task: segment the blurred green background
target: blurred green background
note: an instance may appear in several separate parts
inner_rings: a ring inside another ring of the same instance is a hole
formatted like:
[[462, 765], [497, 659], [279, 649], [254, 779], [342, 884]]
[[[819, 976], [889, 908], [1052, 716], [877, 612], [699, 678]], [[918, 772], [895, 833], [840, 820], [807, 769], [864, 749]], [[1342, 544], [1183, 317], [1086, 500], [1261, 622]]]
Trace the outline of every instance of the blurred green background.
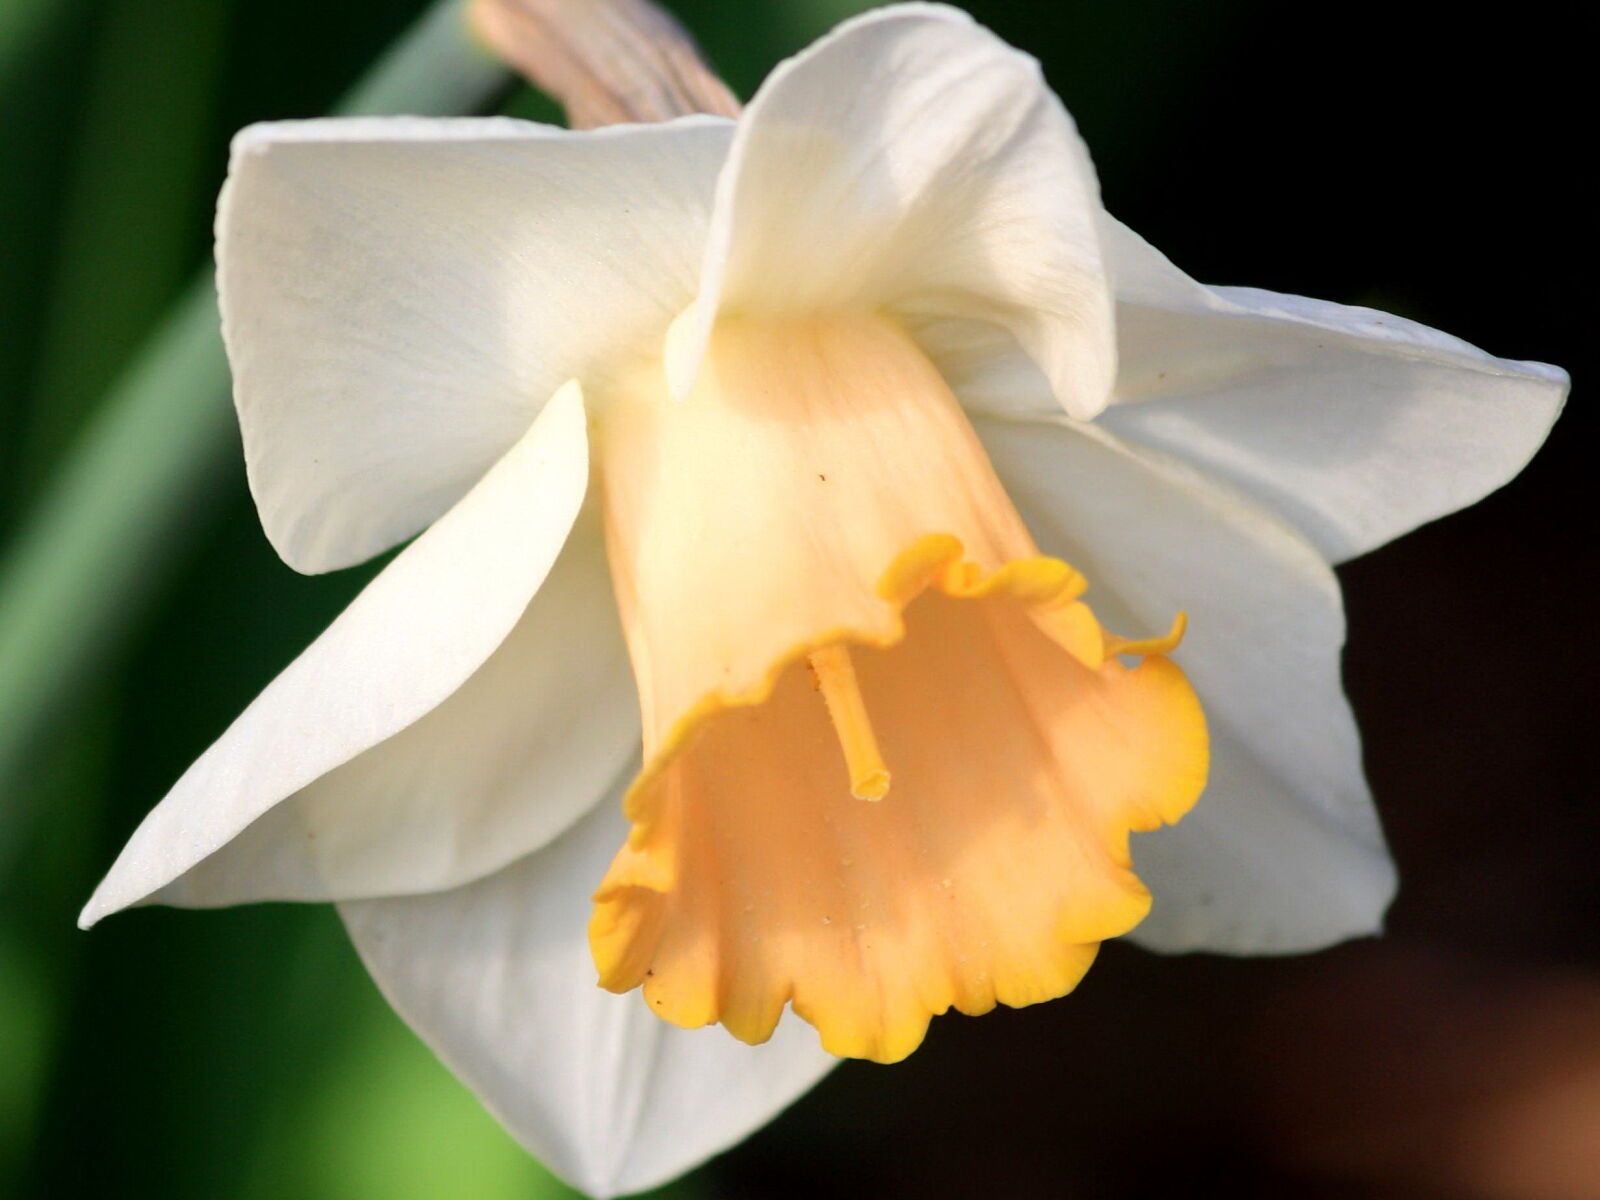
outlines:
[[[1600, 1147], [1600, 1002], [1592, 758], [1593, 622], [1578, 582], [1590, 501], [1585, 444], [1571, 411], [1534, 468], [1494, 500], [1345, 569], [1353, 632], [1347, 671], [1405, 884], [1388, 939], [1293, 962], [1173, 961], [1113, 947], [1077, 997], [1030, 1011], [937, 1022], [928, 1049], [894, 1071], [850, 1063], [770, 1129], [671, 1190], [696, 1196], [1169, 1196], [1203, 1182], [1244, 1196], [1592, 1198], [1600, 1185], [1562, 1121]], [[278, 563], [256, 526], [236, 448], [227, 446], [138, 587], [113, 586], [117, 637], [0, 796], [0, 1194], [21, 1197], [520, 1199], [563, 1195], [403, 1028], [367, 981], [330, 909], [284, 905], [201, 913], [141, 910], [79, 935], [74, 914], [137, 821], [190, 761], [371, 575], [370, 568], [305, 579]], [[1523, 4], [1480, 26], [1418, 3], [1299, 10], [1265, 0], [1070, 0], [969, 6], [1007, 39], [1039, 56], [1095, 152], [1109, 206], [1197, 276], [1386, 307], [1461, 335], [1501, 355], [1559, 362], [1583, 383], [1595, 316], [1573, 264], [1591, 223], [1565, 179], [1593, 147], [1578, 135], [1579, 32], [1566, 6]], [[15, 535], [110, 386], [210, 254], [210, 216], [232, 131], [253, 120], [321, 114], [424, 7], [413, 0], [0, 0], [0, 552]], [[770, 66], [861, 6], [841, 0], [687, 0], [674, 6], [735, 90], [747, 96]], [[1574, 1100], [1539, 1117], [1531, 1143], [1504, 1106], [1538, 1088], [1547, 1059]], [[554, 120], [544, 98], [514, 91], [508, 111]]]

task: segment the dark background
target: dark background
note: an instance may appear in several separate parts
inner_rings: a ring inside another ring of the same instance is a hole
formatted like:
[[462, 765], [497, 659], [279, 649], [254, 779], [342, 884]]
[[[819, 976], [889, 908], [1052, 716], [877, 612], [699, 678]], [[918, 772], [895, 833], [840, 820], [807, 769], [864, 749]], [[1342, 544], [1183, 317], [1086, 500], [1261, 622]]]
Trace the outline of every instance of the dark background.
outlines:
[[[1448, 330], [1502, 356], [1552, 361], [1572, 371], [1580, 393], [1534, 464], [1501, 494], [1341, 569], [1352, 627], [1344, 667], [1403, 884], [1386, 937], [1299, 959], [1162, 958], [1113, 944], [1074, 997], [1025, 1011], [937, 1021], [925, 1049], [895, 1069], [848, 1063], [774, 1124], [673, 1191], [680, 1197], [1305, 1197], [1311, 1200], [1582, 1199], [1600, 1196], [1600, 837], [1594, 777], [1597, 668], [1588, 583], [1593, 526], [1585, 397], [1595, 311], [1578, 279], [1595, 207], [1574, 184], [1592, 157], [1590, 37], [1570, 4], [1519, 3], [1474, 22], [1467, 7], [1424, 4], [1293, 6], [1259, 0], [1085, 0], [969, 6], [1004, 37], [1040, 57], [1095, 153], [1109, 207], [1196, 276], [1382, 307]], [[503, 1198], [559, 1195], [382, 1005], [325, 907], [266, 906], [209, 913], [138, 911], [82, 936], [73, 916], [125, 837], [183, 768], [356, 591], [366, 571], [308, 580], [280, 565], [263, 539], [235, 467], [215, 501], [194, 512], [180, 571], [130, 617], [133, 633], [40, 752], [0, 873], [0, 1194], [31, 1196]], [[0, 0], [0, 538], [7, 536], [128, 354], [209, 251], [210, 214], [231, 131], [250, 120], [318, 114], [422, 6], [412, 0]], [[747, 96], [767, 68], [858, 6], [838, 0], [761, 4], [703, 0], [674, 6], [739, 93]]]

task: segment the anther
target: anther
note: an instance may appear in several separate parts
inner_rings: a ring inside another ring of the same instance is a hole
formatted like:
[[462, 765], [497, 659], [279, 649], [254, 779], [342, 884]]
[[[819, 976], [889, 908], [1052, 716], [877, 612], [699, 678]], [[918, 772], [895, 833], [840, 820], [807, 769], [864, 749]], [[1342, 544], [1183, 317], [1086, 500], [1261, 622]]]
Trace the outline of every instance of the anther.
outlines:
[[879, 751], [847, 648], [842, 645], [834, 645], [810, 653], [808, 659], [843, 751], [853, 797], [865, 800], [879, 800], [887, 794], [890, 784], [890, 775]]

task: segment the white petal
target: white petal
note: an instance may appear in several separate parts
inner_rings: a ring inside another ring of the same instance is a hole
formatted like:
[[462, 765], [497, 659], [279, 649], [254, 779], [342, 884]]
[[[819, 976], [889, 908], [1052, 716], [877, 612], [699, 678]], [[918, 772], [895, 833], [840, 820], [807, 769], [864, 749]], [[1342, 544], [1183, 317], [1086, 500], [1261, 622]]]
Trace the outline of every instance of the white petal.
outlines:
[[868, 308], [989, 320], [1004, 326], [1040, 365], [1067, 412], [1090, 417], [1107, 403], [1115, 368], [1110, 295], [1100, 256], [1098, 184], [1073, 122], [1045, 84], [1036, 60], [1012, 49], [956, 9], [904, 4], [853, 19], [771, 73], [741, 118], [719, 182], [705, 269], [690, 328], [672, 344], [667, 368], [676, 394], [688, 393], [710, 325], [719, 312], [793, 315], [824, 309]]
[[958, 318], [912, 318], [902, 322], [969, 413], [1010, 417], [1050, 417], [1059, 412], [1048, 381], [1006, 328], [992, 323]]
[[285, 669], [188, 771], [136, 832], [80, 917], [84, 925], [153, 895], [232, 840], [276, 804], [423, 717], [460, 688], [507, 637], [550, 570], [582, 505], [587, 479], [587, 442], [582, 397], [576, 384], [568, 384], [552, 399], [525, 435], [448, 513], [396, 557], [305, 652]]
[[1432, 519], [1473, 503], [1517, 474], [1543, 441], [1566, 397], [1566, 373], [1544, 364], [1497, 359], [1451, 336], [1382, 312], [1245, 288], [1207, 288], [1190, 279], [1135, 234], [1108, 218], [1105, 243], [1117, 289], [1119, 353], [1118, 402], [1101, 420], [1123, 439], [1162, 449], [1220, 475], [1290, 519], [1334, 563], [1360, 554]]
[[714, 181], [731, 133], [731, 123], [713, 118], [576, 133], [508, 119], [361, 118], [255, 125], [237, 136], [217, 221], [219, 293], [252, 489], [268, 537], [288, 563], [304, 571], [322, 571], [358, 562], [412, 535], [450, 506], [525, 430], [543, 401], [569, 378], [593, 388], [640, 351], [658, 352], [668, 322], [692, 299]]
[[590, 808], [640, 745], [639, 709], [611, 591], [603, 541], [595, 519], [581, 518], [560, 557], [516, 626], [475, 674], [427, 715], [271, 808], [233, 840], [151, 898], [156, 902], [211, 907], [267, 899], [318, 900], [357, 898], [441, 890], [483, 877], [543, 846]]
[[1340, 683], [1339, 659], [1345, 626], [1336, 579], [1314, 548], [1289, 527], [1186, 466], [1153, 452], [1125, 448], [1099, 430], [1057, 418], [1052, 423], [981, 420], [975, 424], [1010, 494], [1046, 553], [1059, 555], [1085, 572], [1092, 585], [1087, 599], [1111, 630], [1137, 636], [1162, 632], [1178, 609], [1190, 614], [1189, 633], [1174, 657], [1188, 674], [1205, 709], [1214, 746], [1211, 779], [1195, 809], [1174, 827], [1134, 838], [1135, 865], [1156, 898], [1152, 915], [1130, 936], [1164, 950], [1210, 949], [1246, 953], [1300, 951], [1376, 930], [1394, 889], [1394, 875], [1362, 773], [1358, 735]]
[[820, 1050], [814, 1031], [790, 1015], [764, 1046], [748, 1047], [717, 1027], [685, 1031], [654, 1018], [638, 994], [614, 995], [598, 988], [586, 936], [590, 894], [629, 830], [620, 813], [620, 783], [616, 793], [552, 845], [500, 873], [458, 890], [427, 895], [340, 904], [340, 911], [367, 966], [396, 1010], [532, 1153], [575, 1186], [601, 1197], [642, 1190], [680, 1174], [759, 1127], [821, 1077], [837, 1061]]

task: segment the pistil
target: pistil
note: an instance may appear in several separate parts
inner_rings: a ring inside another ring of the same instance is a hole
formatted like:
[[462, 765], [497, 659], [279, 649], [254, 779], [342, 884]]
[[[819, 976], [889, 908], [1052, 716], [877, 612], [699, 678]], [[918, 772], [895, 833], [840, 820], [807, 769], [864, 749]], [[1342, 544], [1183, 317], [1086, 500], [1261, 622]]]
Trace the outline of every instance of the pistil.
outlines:
[[873, 732], [848, 649], [841, 643], [811, 652], [808, 660], [844, 754], [852, 795], [858, 799], [875, 801], [883, 798], [889, 790], [890, 774], [883, 760]]

